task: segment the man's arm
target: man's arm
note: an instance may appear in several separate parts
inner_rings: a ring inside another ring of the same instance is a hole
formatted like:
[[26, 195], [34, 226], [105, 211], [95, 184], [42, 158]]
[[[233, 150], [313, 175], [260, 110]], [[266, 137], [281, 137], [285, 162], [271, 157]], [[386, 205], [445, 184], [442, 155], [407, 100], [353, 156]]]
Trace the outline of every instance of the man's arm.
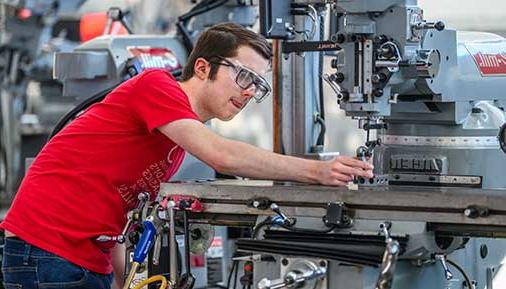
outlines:
[[352, 176], [362, 176], [366, 178], [372, 177], [372, 165], [349, 157], [340, 156], [331, 161], [322, 161], [310, 160], [277, 154], [242, 142], [228, 139], [220, 136], [198, 121], [189, 119], [181, 119], [157, 128], [164, 134], [184, 149], [219, 172], [227, 174], [258, 179], [281, 180], [286, 180], [310, 183], [318, 183], [326, 185], [343, 185], [352, 180]]

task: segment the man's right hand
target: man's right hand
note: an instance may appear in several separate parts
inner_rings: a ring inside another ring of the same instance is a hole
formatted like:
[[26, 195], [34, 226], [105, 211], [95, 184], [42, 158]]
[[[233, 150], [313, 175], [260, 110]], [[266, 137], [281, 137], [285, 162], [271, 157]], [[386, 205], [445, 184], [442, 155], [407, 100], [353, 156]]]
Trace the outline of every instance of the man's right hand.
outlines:
[[368, 179], [373, 177], [373, 166], [366, 162], [361, 161], [351, 157], [345, 156], [339, 156], [329, 161], [323, 161], [320, 167], [319, 178], [319, 183], [323, 185], [340, 186], [346, 186], [348, 182], [353, 181], [354, 176], [360, 176]]

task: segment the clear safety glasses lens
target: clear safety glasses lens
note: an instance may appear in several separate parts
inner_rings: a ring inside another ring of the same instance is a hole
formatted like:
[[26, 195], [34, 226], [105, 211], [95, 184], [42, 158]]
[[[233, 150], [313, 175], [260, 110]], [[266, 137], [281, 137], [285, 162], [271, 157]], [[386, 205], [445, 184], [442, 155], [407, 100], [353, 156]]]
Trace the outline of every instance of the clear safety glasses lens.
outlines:
[[259, 103], [265, 99], [265, 97], [269, 94], [271, 90], [269, 85], [265, 79], [253, 71], [248, 69], [242, 66], [237, 73], [236, 79], [236, 83], [243, 89], [248, 89], [254, 86], [255, 88], [255, 92], [254, 97], [257, 103]]

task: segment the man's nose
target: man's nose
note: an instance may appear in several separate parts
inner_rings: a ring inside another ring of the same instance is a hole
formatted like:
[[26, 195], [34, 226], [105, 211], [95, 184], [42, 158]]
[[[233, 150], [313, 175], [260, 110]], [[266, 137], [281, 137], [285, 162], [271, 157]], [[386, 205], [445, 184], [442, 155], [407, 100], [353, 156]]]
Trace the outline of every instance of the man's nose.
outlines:
[[253, 84], [247, 88], [242, 90], [242, 96], [247, 97], [249, 101], [253, 96], [254, 97], [256, 90], [256, 86]]

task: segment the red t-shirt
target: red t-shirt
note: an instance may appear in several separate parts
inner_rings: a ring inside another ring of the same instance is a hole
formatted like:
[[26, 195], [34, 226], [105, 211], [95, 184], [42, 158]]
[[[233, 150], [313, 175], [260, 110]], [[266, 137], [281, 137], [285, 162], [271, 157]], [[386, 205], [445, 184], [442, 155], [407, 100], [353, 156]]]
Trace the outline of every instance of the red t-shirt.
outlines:
[[0, 227], [13, 233], [27, 242], [55, 254], [92, 271], [105, 274], [112, 272], [110, 247], [115, 246], [113, 242], [101, 243], [94, 240], [100, 235], [116, 236], [120, 234], [126, 222], [126, 213], [136, 206], [138, 193], [148, 191], [153, 199], [159, 191], [160, 182], [168, 180], [178, 169], [184, 157], [184, 150], [155, 128], [179, 119], [198, 119], [197, 115], [193, 112], [187, 96], [169, 73], [154, 68], [124, 83], [109, 94], [103, 101], [92, 106], [47, 143], [32, 164], [19, 189], [15, 199], [5, 219]]

